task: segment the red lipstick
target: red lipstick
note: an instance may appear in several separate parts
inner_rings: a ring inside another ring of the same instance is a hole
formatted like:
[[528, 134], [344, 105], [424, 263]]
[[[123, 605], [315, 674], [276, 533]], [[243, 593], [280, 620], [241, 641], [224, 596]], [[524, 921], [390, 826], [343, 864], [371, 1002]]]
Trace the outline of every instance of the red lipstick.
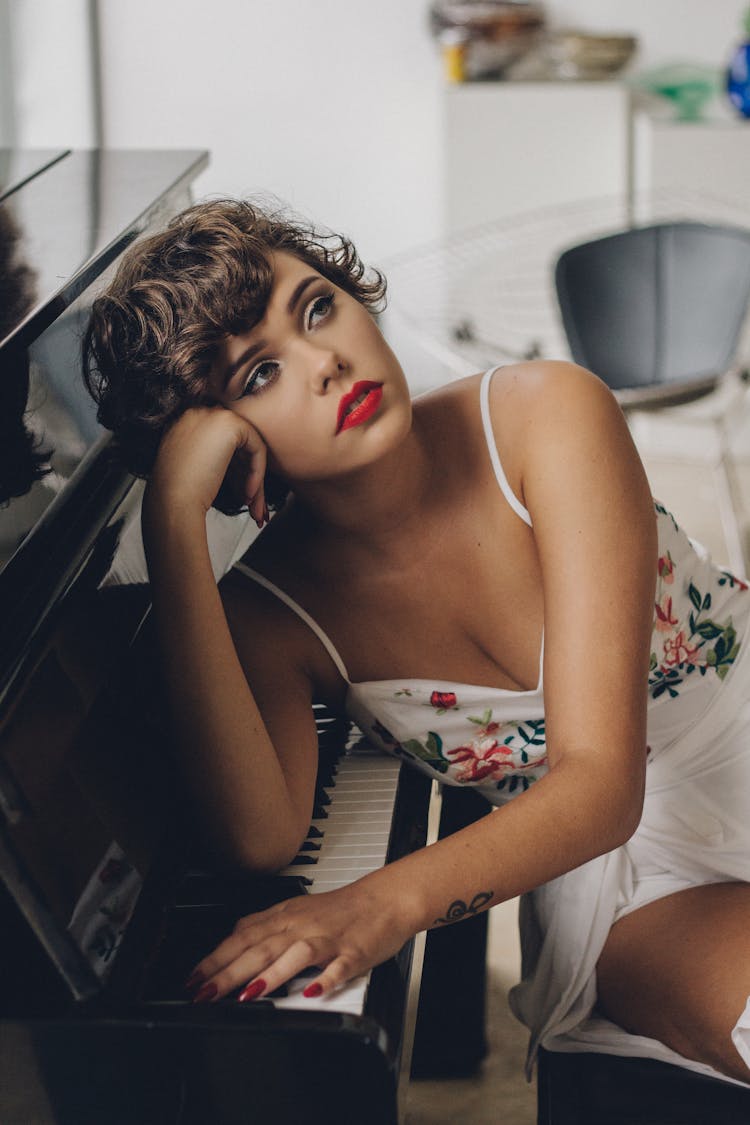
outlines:
[[374, 414], [379, 407], [382, 397], [382, 384], [368, 381], [360, 381], [355, 384], [349, 392], [341, 398], [338, 409], [336, 433], [356, 426], [364, 422]]

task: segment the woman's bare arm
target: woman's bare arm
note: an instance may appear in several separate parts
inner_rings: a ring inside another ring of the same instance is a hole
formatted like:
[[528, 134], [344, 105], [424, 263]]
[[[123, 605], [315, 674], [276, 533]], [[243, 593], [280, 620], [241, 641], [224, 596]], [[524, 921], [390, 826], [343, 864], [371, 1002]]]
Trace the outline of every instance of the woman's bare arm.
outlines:
[[275, 870], [291, 859], [308, 829], [312, 806], [318, 745], [312, 716], [310, 679], [292, 651], [287, 655], [277, 695], [285, 704], [274, 733], [280, 745], [274, 746], [237, 655], [210, 563], [206, 532], [206, 512], [236, 450], [244, 450], [248, 463], [248, 500], [256, 500], [264, 465], [262, 443], [250, 426], [229, 411], [219, 409], [188, 411], [165, 436], [144, 497], [142, 521], [159, 639], [174, 725], [185, 771], [215, 842], [233, 860], [255, 870]]
[[570, 365], [535, 364], [508, 376], [493, 389], [492, 404], [498, 432], [508, 428], [524, 435], [513, 471], [531, 516], [543, 574], [545, 606], [545, 692], [550, 773], [504, 808], [449, 838], [370, 875], [342, 890], [286, 903], [240, 922], [234, 934], [198, 966], [216, 997], [252, 978], [263, 982], [250, 996], [271, 990], [309, 964], [326, 966], [314, 984], [327, 991], [391, 955], [415, 932], [442, 923], [474, 902], [480, 910], [537, 886], [623, 843], [635, 830], [641, 811], [646, 753], [646, 683], [657, 552], [654, 513], [646, 479], [620, 412], [608, 391], [593, 376]]

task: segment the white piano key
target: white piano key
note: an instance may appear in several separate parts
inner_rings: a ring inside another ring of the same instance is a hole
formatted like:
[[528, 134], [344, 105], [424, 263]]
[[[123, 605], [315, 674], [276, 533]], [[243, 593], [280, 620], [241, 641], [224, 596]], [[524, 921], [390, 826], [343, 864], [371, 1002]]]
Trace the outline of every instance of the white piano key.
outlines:
[[302, 991], [312, 979], [310, 975], [297, 978], [288, 983], [288, 996], [272, 1000], [275, 1007], [308, 1011], [327, 1011], [345, 1012], [356, 1015], [361, 1014], [369, 981], [369, 974], [358, 978], [332, 993], [318, 997], [302, 997]]
[[[401, 762], [368, 749], [356, 749], [339, 759], [332, 784], [324, 787], [331, 800], [326, 817], [314, 819], [312, 823], [323, 835], [315, 840], [321, 850], [309, 854], [315, 856], [317, 863], [287, 868], [281, 874], [302, 875], [311, 881], [308, 893], [323, 893], [341, 888], [383, 866], [386, 859]], [[312, 976], [308, 972], [288, 983], [288, 996], [272, 1001], [276, 1007], [304, 1010], [324, 1010], [360, 1014], [363, 1009], [369, 978], [369, 973], [326, 997], [306, 998], [300, 995]]]

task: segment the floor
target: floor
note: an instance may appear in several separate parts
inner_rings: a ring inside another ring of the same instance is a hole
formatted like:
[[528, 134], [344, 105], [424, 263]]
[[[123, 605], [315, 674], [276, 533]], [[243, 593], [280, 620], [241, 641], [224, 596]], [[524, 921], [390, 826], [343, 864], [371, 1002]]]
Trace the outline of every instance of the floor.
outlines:
[[520, 968], [520, 952], [517, 930], [517, 899], [496, 906], [490, 913], [488, 961], [488, 991], [487, 1002], [489, 1053], [478, 1076], [467, 1079], [438, 1081], [430, 1080], [412, 1082], [409, 1087], [405, 1125], [490, 1125], [533, 1125], [536, 1121], [536, 1086], [526, 1081], [523, 1071], [526, 1048], [526, 1032], [511, 1013], [507, 1001], [508, 990], [518, 979]]
[[[690, 404], [653, 413], [635, 413], [630, 416], [631, 430], [649, 475], [652, 490], [690, 534], [708, 547], [716, 561], [731, 568], [740, 577], [746, 577], [750, 554], [750, 389], [739, 379], [729, 379], [714, 394]], [[507, 992], [518, 978], [520, 955], [516, 926], [517, 900], [494, 907], [490, 914], [489, 983], [488, 1007], [490, 1052], [478, 1077], [462, 1080], [412, 1082], [409, 1089], [405, 1125], [453, 1125], [456, 1121], [479, 1125], [533, 1125], [536, 1121], [535, 1089], [522, 1075], [527, 1033], [508, 1010]]]

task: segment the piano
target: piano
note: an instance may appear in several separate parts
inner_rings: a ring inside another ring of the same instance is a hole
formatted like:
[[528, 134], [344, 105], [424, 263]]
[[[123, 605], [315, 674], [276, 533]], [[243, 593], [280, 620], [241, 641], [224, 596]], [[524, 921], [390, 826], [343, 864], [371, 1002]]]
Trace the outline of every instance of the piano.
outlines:
[[[70, 151], [0, 152], [0, 1100], [2, 1125], [208, 1125], [253, 1122], [395, 1124], [403, 1119], [424, 939], [414, 939], [393, 959], [329, 998], [299, 999], [305, 977], [261, 1002], [193, 1005], [183, 989], [189, 970], [242, 916], [294, 894], [316, 893], [340, 885], [436, 838], [441, 799], [427, 779], [370, 750], [346, 722], [316, 705], [320, 758], [313, 822], [300, 854], [278, 876], [254, 876], [217, 867], [200, 835], [180, 778], [160, 690], [139, 524], [141, 484], [126, 473], [107, 434], [99, 426], [79, 373], [80, 339], [90, 305], [132, 241], [190, 202], [190, 184], [207, 162], [206, 152]], [[455, 966], [464, 964], [475, 1018], [462, 1040], [470, 1070], [483, 1055], [484, 917], [429, 935]], [[422, 1002], [416, 1066], [426, 1075], [463, 1058], [454, 1041], [456, 1015], [431, 987]], [[218, 576], [243, 551], [247, 524], [217, 514], [209, 533]], [[474, 818], [451, 801], [443, 809], [442, 832]], [[432, 957], [432, 979], [441, 978], [440, 957]]]

